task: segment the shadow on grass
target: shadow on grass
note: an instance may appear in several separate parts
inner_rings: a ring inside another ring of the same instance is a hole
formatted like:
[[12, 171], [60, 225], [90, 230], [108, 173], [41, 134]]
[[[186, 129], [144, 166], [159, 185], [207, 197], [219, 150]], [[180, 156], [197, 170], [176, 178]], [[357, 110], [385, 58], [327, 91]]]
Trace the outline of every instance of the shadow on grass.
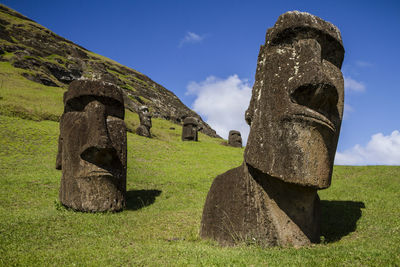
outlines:
[[127, 197], [126, 210], [138, 210], [142, 208], [150, 205], [154, 203], [156, 198], [156, 197], [160, 195], [162, 191], [158, 190], [130, 190], [128, 191], [127, 192]]
[[328, 243], [338, 241], [343, 237], [356, 230], [356, 224], [362, 215], [362, 208], [365, 208], [365, 204], [362, 202], [348, 201], [333, 201], [321, 200], [321, 235], [324, 236], [324, 242]]

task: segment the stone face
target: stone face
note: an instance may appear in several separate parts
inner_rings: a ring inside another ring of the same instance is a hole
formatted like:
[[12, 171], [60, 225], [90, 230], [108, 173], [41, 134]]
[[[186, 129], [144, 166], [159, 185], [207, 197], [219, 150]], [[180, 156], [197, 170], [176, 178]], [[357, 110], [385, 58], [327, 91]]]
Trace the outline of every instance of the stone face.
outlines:
[[151, 134], [150, 129], [152, 127], [152, 123], [151, 119], [152, 117], [147, 106], [141, 106], [138, 113], [139, 115], [140, 122], [140, 126], [136, 129], [136, 133], [141, 136], [143, 136], [151, 138]]
[[62, 204], [75, 210], [91, 212], [108, 211], [119, 211], [125, 207], [127, 154], [126, 127], [124, 121], [124, 112], [123, 95], [118, 87], [101, 81], [75, 80], [70, 85], [64, 96], [64, 112], [60, 121], [59, 149], [57, 159], [56, 168], [62, 170], [61, 184], [59, 197]]
[[282, 14], [272, 29], [267, 30], [266, 43], [260, 49], [257, 66], [255, 82], [249, 107], [244, 117], [250, 126], [250, 132], [245, 151], [243, 165], [218, 176], [214, 181], [208, 194], [204, 208], [200, 234], [202, 238], [212, 238], [224, 245], [231, 245], [242, 241], [256, 243], [267, 246], [302, 246], [319, 241], [320, 217], [317, 190], [326, 188], [330, 185], [334, 158], [343, 114], [344, 88], [343, 76], [340, 70], [344, 55], [344, 50], [339, 30], [334, 25], [310, 14], [295, 11]]
[[250, 124], [251, 128], [244, 155], [246, 162], [265, 173], [284, 181], [321, 189], [329, 186], [332, 172], [332, 168], [343, 114], [344, 88], [344, 81], [340, 68], [344, 55], [344, 51], [339, 31], [335, 26], [319, 18], [307, 13], [289, 12], [280, 16], [275, 26], [267, 31], [266, 43], [260, 50], [257, 67], [256, 77], [249, 108], [246, 112], [246, 119]]
[[182, 130], [182, 141], [198, 141], [198, 134], [199, 128], [198, 123], [198, 119], [194, 117], [188, 117], [184, 119], [184, 122]]
[[233, 147], [242, 147], [242, 140], [240, 132], [235, 130], [231, 130], [229, 133], [228, 141], [228, 145], [232, 146]]

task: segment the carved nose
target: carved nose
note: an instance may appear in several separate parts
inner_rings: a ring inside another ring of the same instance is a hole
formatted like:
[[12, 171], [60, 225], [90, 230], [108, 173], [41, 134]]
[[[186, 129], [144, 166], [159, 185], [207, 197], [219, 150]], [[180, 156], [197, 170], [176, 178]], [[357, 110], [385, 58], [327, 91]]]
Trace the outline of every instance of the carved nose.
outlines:
[[305, 106], [322, 114], [328, 118], [337, 113], [338, 93], [335, 87], [329, 83], [318, 83], [316, 84], [306, 84], [299, 87], [291, 94], [292, 101], [298, 104]]
[[307, 69], [309, 68], [313, 69], [312, 73], [307, 74], [301, 79], [302, 85], [298, 87], [291, 93], [290, 97], [293, 102], [307, 107], [325, 116], [326, 118], [331, 119], [332, 115], [336, 116], [338, 114], [337, 105], [339, 98], [337, 88], [333, 85], [331, 80], [327, 74], [325, 69], [323, 66], [323, 61], [321, 57], [322, 53], [322, 48], [318, 41], [314, 39], [304, 39], [297, 42], [297, 50], [302, 62], [309, 62], [303, 66], [300, 66], [300, 72], [308, 73]]
[[109, 135], [107, 126], [106, 117], [106, 108], [103, 104], [98, 101], [92, 101], [86, 106], [85, 111], [88, 117], [88, 125], [87, 132], [88, 139], [86, 144], [82, 147], [81, 154], [81, 158], [87, 161], [100, 166], [106, 166], [111, 164], [113, 160], [116, 156], [116, 152], [112, 145]]
[[90, 146], [83, 150], [81, 154], [81, 158], [89, 162], [102, 167], [106, 167], [111, 166], [116, 156], [116, 152], [115, 149], [111, 148], [102, 148], [94, 146]]

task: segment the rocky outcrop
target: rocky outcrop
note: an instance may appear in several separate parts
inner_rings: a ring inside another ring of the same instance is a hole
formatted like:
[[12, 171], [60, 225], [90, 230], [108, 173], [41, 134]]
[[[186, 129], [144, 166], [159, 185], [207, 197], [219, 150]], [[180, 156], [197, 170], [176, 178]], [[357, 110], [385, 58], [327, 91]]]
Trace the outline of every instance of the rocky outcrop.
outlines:
[[14, 67], [26, 70], [22, 75], [28, 79], [49, 86], [67, 87], [72, 81], [82, 77], [99, 79], [115, 84], [123, 89], [124, 95], [125, 108], [138, 113], [138, 108], [143, 105], [147, 105], [155, 118], [163, 118], [181, 125], [186, 117], [196, 117], [202, 127], [202, 132], [212, 137], [219, 137], [214, 130], [195, 113], [182, 103], [175, 94], [153, 81], [145, 75], [111, 60], [100, 56], [54, 33], [26, 17], [3, 5], [0, 5], [0, 61], [9, 61]]

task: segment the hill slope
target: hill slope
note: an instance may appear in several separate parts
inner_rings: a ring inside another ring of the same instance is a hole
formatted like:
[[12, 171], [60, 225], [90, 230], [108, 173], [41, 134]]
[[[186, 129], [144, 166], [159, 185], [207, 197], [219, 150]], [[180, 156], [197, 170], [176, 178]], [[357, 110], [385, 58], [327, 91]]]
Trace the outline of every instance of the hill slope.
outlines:
[[212, 181], [215, 176], [231, 168], [238, 166], [242, 161], [243, 150], [220, 145], [220, 140], [201, 134], [199, 142], [182, 142], [178, 131], [170, 131], [171, 122], [160, 119], [154, 120], [154, 132], [159, 138], [149, 139], [128, 132], [127, 209], [119, 213], [106, 213], [100, 214], [73, 212], [61, 207], [58, 197], [61, 173], [55, 169], [55, 159], [57, 151], [58, 123], [51, 121], [38, 122], [0, 115], [0, 266], [251, 266], [400, 266], [400, 223], [399, 218], [400, 166], [380, 166], [358, 167], [335, 166], [331, 188], [319, 192], [322, 206], [322, 243], [308, 248], [275, 248], [263, 249], [250, 243], [230, 248], [221, 248], [215, 242], [201, 240], [198, 235], [203, 205]]
[[[0, 60], [3, 64], [7, 62], [12, 65], [7, 65], [10, 75], [12, 68], [16, 70], [12, 73], [18, 76], [13, 79], [27, 79], [44, 86], [36, 88], [51, 87], [58, 87], [65, 90], [70, 82], [81, 77], [98, 78], [116, 84], [125, 90], [125, 106], [131, 111], [136, 112], [139, 106], [144, 104], [149, 106], [155, 117], [163, 118], [179, 124], [188, 116], [198, 117], [203, 128], [202, 132], [213, 137], [218, 137], [215, 131], [196, 114], [182, 103], [175, 94], [153, 81], [145, 75], [111, 60], [91, 52], [80, 46], [59, 36], [28, 18], [5, 6], [0, 4]], [[8, 109], [12, 109], [18, 103], [18, 99], [9, 99]], [[6, 87], [5, 82], [9, 77], [0, 77], [0, 86]], [[16, 88], [11, 97], [16, 96], [22, 88]], [[46, 119], [56, 119], [58, 116], [51, 116]], [[59, 111], [52, 115], [61, 115]], [[31, 109], [29, 107], [21, 107]]]

